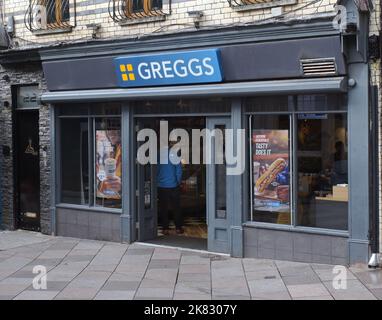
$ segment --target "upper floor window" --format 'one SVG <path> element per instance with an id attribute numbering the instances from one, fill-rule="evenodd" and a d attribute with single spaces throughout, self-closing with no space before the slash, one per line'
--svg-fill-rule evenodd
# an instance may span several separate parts
<path id="1" fill-rule="evenodd" d="M 74 7 L 74 2 L 72 7 L 71 5 L 74 0 L 31 0 L 27 11 L 25 15 L 25 23 L 27 28 L 31 31 L 45 30 L 54 29 L 66 29 L 70 28 L 74 26 L 71 20 L 72 17 L 75 16 Z"/>
<path id="2" fill-rule="evenodd" d="M 297 3 L 297 0 L 228 0 L 229 3 L 231 7 L 238 11 L 242 11 L 258 9 L 269 8 L 273 7 L 282 6 L 293 5 Z"/>
<path id="3" fill-rule="evenodd" d="M 45 2 L 47 13 L 47 25 L 58 24 L 60 24 L 64 22 L 68 22 L 70 18 L 69 7 L 69 1 L 67 0 L 42 0 L 41 2 Z"/>
<path id="4" fill-rule="evenodd" d="M 112 19 L 117 22 L 122 22 L 131 20 L 135 20 L 143 18 L 148 18 L 153 17 L 164 16 L 169 13 L 164 13 L 164 5 L 162 0 L 109 0 L 109 13 Z M 171 6 L 171 1 L 168 1 L 168 4 L 166 4 L 166 9 L 170 10 Z"/>

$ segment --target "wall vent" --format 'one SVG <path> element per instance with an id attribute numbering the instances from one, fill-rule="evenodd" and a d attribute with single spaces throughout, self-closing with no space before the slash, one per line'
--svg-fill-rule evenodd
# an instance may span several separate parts
<path id="1" fill-rule="evenodd" d="M 336 63 L 334 58 L 329 58 L 325 59 L 307 59 L 301 60 L 301 68 L 303 76 L 309 77 L 320 76 L 334 76 L 338 74 L 337 69 Z"/>

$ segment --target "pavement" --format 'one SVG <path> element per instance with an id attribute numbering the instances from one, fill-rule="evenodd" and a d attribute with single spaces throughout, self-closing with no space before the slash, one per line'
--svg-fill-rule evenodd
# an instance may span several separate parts
<path id="1" fill-rule="evenodd" d="M 95 300 L 257 300 L 382 300 L 382 269 L 370 270 L 363 266 L 346 268 L 327 265 L 268 260 L 231 258 L 227 256 L 137 244 L 132 245 L 57 237 L 53 237 L 25 231 L 1 231 L 0 236 L 0 300 L 64 300 L 68 299 Z M 46 290 L 44 286 L 44 276 L 41 272 L 46 270 Z M 347 277 L 338 278 L 340 274 Z"/>

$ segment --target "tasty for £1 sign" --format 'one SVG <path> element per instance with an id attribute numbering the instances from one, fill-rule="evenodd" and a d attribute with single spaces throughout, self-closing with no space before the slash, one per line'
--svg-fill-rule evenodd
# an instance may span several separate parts
<path id="1" fill-rule="evenodd" d="M 115 63 L 119 87 L 137 87 L 158 86 L 184 84 L 223 82 L 223 77 L 220 60 L 220 52 L 217 48 L 208 50 L 190 51 L 164 54 L 123 57 L 115 58 Z"/>

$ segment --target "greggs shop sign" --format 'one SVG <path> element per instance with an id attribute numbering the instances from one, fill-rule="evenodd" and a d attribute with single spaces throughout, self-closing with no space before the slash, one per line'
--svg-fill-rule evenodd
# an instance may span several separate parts
<path id="1" fill-rule="evenodd" d="M 123 57 L 114 58 L 115 62 L 118 83 L 120 87 L 140 87 L 205 83 L 215 83 L 224 81 L 221 66 L 220 49 L 210 49 L 206 50 L 179 52 L 164 54 Z"/>

